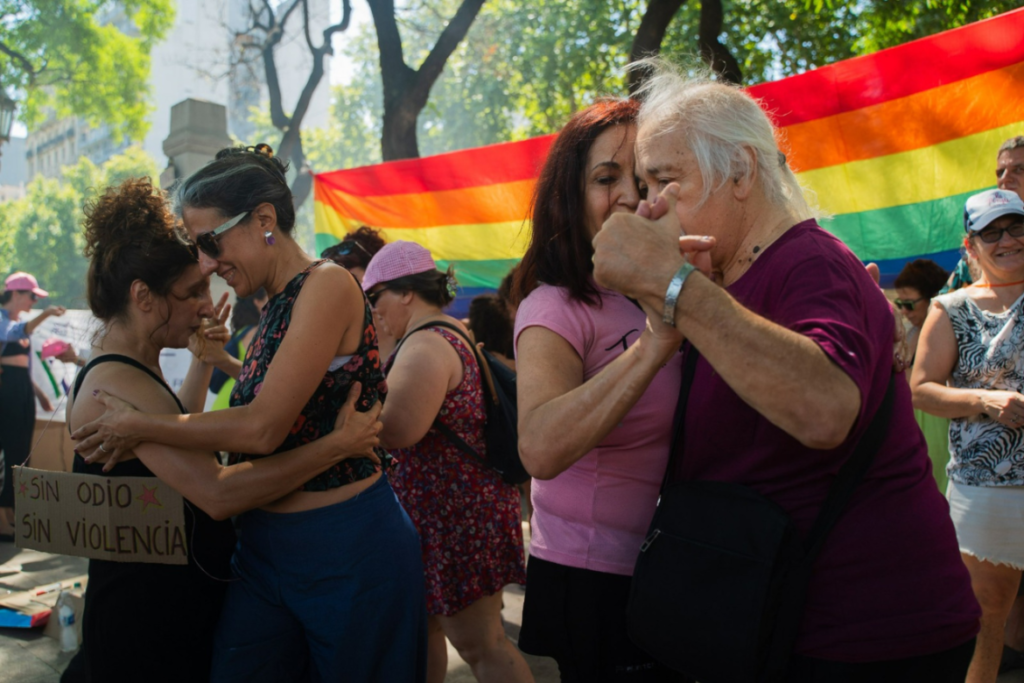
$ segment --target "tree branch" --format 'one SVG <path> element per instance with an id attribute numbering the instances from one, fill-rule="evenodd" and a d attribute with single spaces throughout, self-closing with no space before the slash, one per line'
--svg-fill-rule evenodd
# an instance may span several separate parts
<path id="1" fill-rule="evenodd" d="M 441 74 L 448 59 L 465 36 L 486 0 L 463 0 L 455 15 L 447 25 L 421 66 L 417 71 L 411 96 L 421 107 L 425 106 L 431 88 Z"/>
<path id="2" fill-rule="evenodd" d="M 28 75 L 30 82 L 34 82 L 36 77 L 45 67 L 39 69 L 35 68 L 29 59 L 19 52 L 15 50 L 2 41 L 0 41 L 0 52 L 9 56 L 13 61 L 17 62 L 21 65 L 21 69 Z"/>
<path id="3" fill-rule="evenodd" d="M 630 62 L 634 62 L 644 58 L 658 54 L 668 27 L 678 10 L 685 4 L 686 0 L 650 0 L 646 10 L 636 31 L 630 51 Z M 637 91 L 645 78 L 644 72 L 632 69 L 629 73 L 629 90 L 632 94 Z"/>
<path id="4" fill-rule="evenodd" d="M 724 13 L 721 0 L 702 0 L 699 33 L 699 43 L 701 56 L 708 65 L 724 80 L 737 84 L 742 84 L 742 73 L 738 62 L 725 46 L 720 43 L 718 37 L 722 31 Z"/>
<path id="5" fill-rule="evenodd" d="M 367 0 L 371 10 L 377 34 L 380 58 L 382 82 L 384 90 L 385 108 L 388 102 L 400 94 L 414 77 L 412 69 L 405 63 L 401 39 L 396 20 L 393 0 Z"/>

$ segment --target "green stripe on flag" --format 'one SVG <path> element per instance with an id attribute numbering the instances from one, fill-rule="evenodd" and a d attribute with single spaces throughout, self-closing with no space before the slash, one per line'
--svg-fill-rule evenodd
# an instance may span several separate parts
<path id="1" fill-rule="evenodd" d="M 931 201 L 836 216 L 831 220 L 822 221 L 822 227 L 840 238 L 861 260 L 870 261 L 906 258 L 960 248 L 964 237 L 963 212 L 966 199 L 986 188 Z"/>

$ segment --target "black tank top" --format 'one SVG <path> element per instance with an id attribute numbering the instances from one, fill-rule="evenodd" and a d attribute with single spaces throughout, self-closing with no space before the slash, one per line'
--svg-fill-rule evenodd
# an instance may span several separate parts
<path id="1" fill-rule="evenodd" d="M 29 355 L 30 351 L 30 345 L 22 345 L 20 341 L 8 341 L 3 347 L 0 357 L 10 357 L 24 355 Z"/>
<path id="2" fill-rule="evenodd" d="M 229 520 L 217 522 L 198 507 L 186 500 L 185 509 L 186 533 L 190 540 L 188 544 L 189 564 L 200 570 L 219 580 L 230 580 L 230 559 L 236 540 L 234 528 Z M 160 385 L 171 395 L 183 415 L 188 412 L 175 393 L 162 378 L 134 359 L 120 354 L 106 354 L 93 359 L 79 372 L 74 384 L 72 396 L 76 399 L 86 375 L 96 366 L 108 362 L 116 362 L 132 366 L 144 372 Z M 130 476 L 137 477 L 155 477 L 153 473 L 137 458 L 119 463 L 108 472 L 103 472 L 103 464 L 87 464 L 82 457 L 76 454 L 73 467 L 73 472 L 108 477 Z"/>
<path id="3" fill-rule="evenodd" d="M 216 522 L 192 503 L 184 504 L 189 565 L 165 565 L 90 559 L 83 620 L 83 645 L 61 681 L 79 680 L 69 673 L 76 670 L 86 674 L 81 680 L 104 681 L 135 681 L 143 670 L 151 680 L 205 683 L 210 680 L 214 636 L 230 575 L 230 558 L 236 538 L 230 521 Z M 154 476 L 138 458 L 120 463 L 104 474 L 101 465 L 89 465 L 76 454 L 74 472 L 106 476 Z M 134 359 L 110 353 L 94 359 L 80 372 L 75 382 L 73 396 L 77 396 L 85 376 L 94 366 L 108 362 L 118 362 L 136 367 L 150 376 L 174 396 L 173 392 L 160 377 Z M 185 409 L 175 395 L 175 401 L 183 413 Z"/>

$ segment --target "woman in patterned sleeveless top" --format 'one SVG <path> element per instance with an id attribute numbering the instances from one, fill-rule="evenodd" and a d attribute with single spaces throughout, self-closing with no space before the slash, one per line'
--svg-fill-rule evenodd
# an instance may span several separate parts
<path id="1" fill-rule="evenodd" d="M 266 145 L 222 150 L 213 161 L 182 182 L 175 197 L 185 226 L 200 251 L 200 266 L 205 274 L 217 273 L 243 298 L 263 286 L 270 297 L 241 368 L 229 409 L 200 415 L 161 416 L 114 409 L 74 433 L 88 448 L 103 442 L 119 454 L 142 441 L 231 452 L 231 463 L 256 459 L 312 441 L 330 431 L 352 384 L 362 385 L 356 410 L 369 411 L 386 393 L 369 305 L 350 273 L 328 261 L 314 261 L 291 237 L 296 214 L 285 174 L 286 167 Z M 426 622 L 422 568 L 416 531 L 395 496 L 381 467 L 368 458 L 342 460 L 283 498 L 240 516 L 241 537 L 231 566 L 239 580 L 230 585 L 217 633 L 212 677 L 213 681 L 292 681 L 312 676 L 315 680 L 420 681 L 425 676 Z M 387 464 L 387 454 L 379 450 L 378 457 Z"/>
<path id="2" fill-rule="evenodd" d="M 426 581 L 429 622 L 429 682 L 441 683 L 447 670 L 446 635 L 480 681 L 534 681 L 527 664 L 505 635 L 501 620 L 501 592 L 504 585 L 526 581 L 518 489 L 503 483 L 498 474 L 471 458 L 437 428 L 440 421 L 485 458 L 484 423 L 486 417 L 480 372 L 472 349 L 452 329 L 430 324 L 454 325 L 465 334 L 462 324 L 441 312 L 454 297 L 454 278 L 438 270 L 428 250 L 412 242 L 398 241 L 387 245 L 372 258 L 362 283 L 384 329 L 400 341 L 388 364 L 389 400 L 382 415 L 381 444 L 395 453 L 396 463 L 393 479 L 396 492 L 420 532 Z"/>
<path id="3" fill-rule="evenodd" d="M 974 284 L 935 298 L 921 332 L 911 383 L 915 407 L 951 420 L 949 432 L 948 498 L 961 552 L 982 610 L 981 628 L 967 679 L 968 683 L 990 683 L 996 680 L 1002 654 L 1006 619 L 1017 595 L 1024 562 L 1024 437 L 1024 203 L 1014 192 L 991 190 L 968 198 L 965 212 L 966 248 L 979 266 L 983 277 Z"/>

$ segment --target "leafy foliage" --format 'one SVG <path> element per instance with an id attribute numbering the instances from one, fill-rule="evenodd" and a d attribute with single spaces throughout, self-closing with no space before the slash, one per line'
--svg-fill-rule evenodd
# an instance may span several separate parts
<path id="1" fill-rule="evenodd" d="M 140 139 L 148 128 L 149 102 L 149 51 L 153 44 L 165 34 L 173 22 L 174 0 L 0 0 L 0 84 L 10 95 L 17 94 L 21 105 L 19 116 L 29 127 L 41 120 L 45 108 L 52 107 L 58 116 L 77 115 L 96 125 L 107 124 L 116 135 Z M 130 29 L 131 36 L 119 29 L 118 25 Z"/>
<path id="2" fill-rule="evenodd" d="M 28 185 L 26 198 L 0 204 L 0 266 L 4 275 L 17 270 L 31 272 L 51 294 L 49 302 L 79 309 L 85 306 L 85 286 L 88 263 L 82 253 L 84 242 L 81 227 L 84 204 L 108 186 L 115 186 L 131 177 L 148 176 L 156 180 L 159 176 L 156 162 L 140 148 L 133 147 L 98 167 L 86 158 L 80 159 L 77 164 L 65 168 L 62 180 L 38 176 Z"/>

